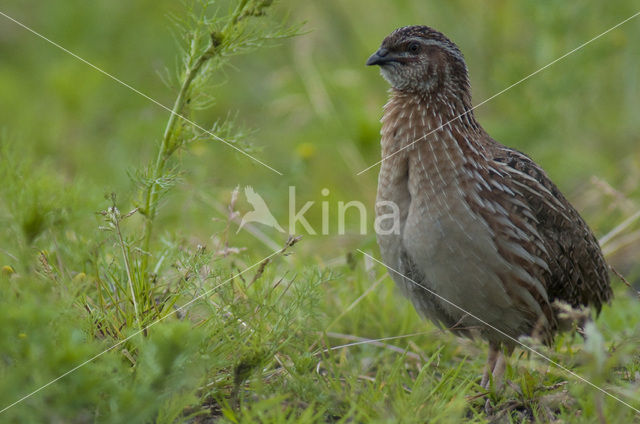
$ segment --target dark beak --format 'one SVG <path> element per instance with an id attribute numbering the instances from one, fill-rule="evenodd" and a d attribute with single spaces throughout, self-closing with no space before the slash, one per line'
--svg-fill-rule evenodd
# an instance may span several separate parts
<path id="1" fill-rule="evenodd" d="M 390 54 L 388 50 L 384 48 L 380 48 L 378 51 L 369 57 L 366 63 L 367 66 L 378 65 L 383 65 L 389 62 L 397 61 L 397 57 L 392 54 Z"/>

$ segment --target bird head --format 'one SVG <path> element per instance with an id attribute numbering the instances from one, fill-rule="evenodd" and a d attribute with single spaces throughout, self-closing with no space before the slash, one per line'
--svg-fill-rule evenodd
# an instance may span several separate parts
<path id="1" fill-rule="evenodd" d="M 380 66 L 382 76 L 398 91 L 422 94 L 435 94 L 441 91 L 448 91 L 454 94 L 466 94 L 469 90 L 469 84 L 466 65 L 462 54 L 458 47 L 453 42 L 440 32 L 426 26 L 408 26 L 397 29 L 384 39 L 379 49 L 367 60 L 366 65 L 376 65 Z"/>

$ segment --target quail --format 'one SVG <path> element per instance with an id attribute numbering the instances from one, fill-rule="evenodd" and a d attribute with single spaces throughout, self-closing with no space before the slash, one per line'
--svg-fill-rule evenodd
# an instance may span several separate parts
<path id="1" fill-rule="evenodd" d="M 377 219 L 396 214 L 399 221 L 378 230 L 377 239 L 383 260 L 396 283 L 421 315 L 458 335 L 473 337 L 476 333 L 489 342 L 489 355 L 481 385 L 488 389 L 491 380 L 500 382 L 504 378 L 505 354 L 510 354 L 520 336 L 537 336 L 548 344 L 561 325 L 558 303 L 577 308 L 590 305 L 598 312 L 612 297 L 607 265 L 597 240 L 585 222 L 538 164 L 526 155 L 499 143 L 486 132 L 474 116 L 467 67 L 459 47 L 440 32 L 426 26 L 408 26 L 392 31 L 365 64 L 379 66 L 382 75 L 391 86 L 389 102 L 384 106 L 381 134 L 382 163 L 379 175 L 376 208 Z"/>

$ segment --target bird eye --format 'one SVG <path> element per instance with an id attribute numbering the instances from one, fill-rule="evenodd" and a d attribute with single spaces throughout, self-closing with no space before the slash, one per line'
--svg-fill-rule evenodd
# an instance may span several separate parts
<path id="1" fill-rule="evenodd" d="M 420 49 L 420 47 L 419 43 L 415 42 L 409 43 L 408 50 L 413 53 L 417 53 Z"/>

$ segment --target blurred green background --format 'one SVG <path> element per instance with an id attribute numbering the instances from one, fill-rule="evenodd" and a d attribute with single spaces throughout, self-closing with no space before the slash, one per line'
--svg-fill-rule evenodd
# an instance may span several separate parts
<path id="1" fill-rule="evenodd" d="M 632 1 L 610 3 L 587 1 L 569 5 L 561 1 L 532 2 L 410 1 L 325 1 L 282 1 L 277 10 L 291 13 L 291 22 L 306 21 L 307 34 L 237 59 L 220 81 L 225 83 L 215 93 L 216 107 L 196 117 L 205 127 L 220 117 L 238 113 L 238 122 L 253 131 L 249 140 L 257 149 L 255 155 L 284 173 L 283 179 L 221 144 L 198 146 L 182 158 L 188 171 L 185 185 L 208 186 L 213 197 L 236 186 L 250 185 L 270 200 L 276 216 L 287 220 L 287 185 L 297 185 L 300 200 L 321 200 L 320 189 L 330 189 L 329 202 L 357 199 L 373 204 L 377 167 L 358 177 L 353 175 L 379 159 L 379 121 L 388 88 L 375 69 L 363 67 L 364 61 L 392 29 L 409 24 L 427 24 L 441 30 L 460 45 L 469 65 L 475 103 L 482 101 L 633 14 L 637 5 Z M 104 192 L 129 193 L 127 170 L 144 164 L 155 152 L 167 112 L 2 17 L 0 29 L 0 126 L 7 135 L 2 142 L 19 143 L 34 161 L 50 163 L 62 179 L 71 184 L 83 184 L 96 205 Z M 524 151 L 537 160 L 580 207 L 580 199 L 573 194 L 589 185 L 591 176 L 598 176 L 632 199 L 639 197 L 640 147 L 638 111 L 640 107 L 640 50 L 634 41 L 640 37 L 640 25 L 633 20 L 479 108 L 476 113 L 488 132 L 501 142 Z M 169 107 L 175 94 L 162 83 L 159 74 L 176 66 L 176 44 L 167 16 L 182 10 L 175 1 L 97 2 L 68 1 L 51 3 L 5 0 L 3 11 Z M 209 211 L 192 209 L 185 215 L 182 209 L 164 211 L 163 216 L 190 233 L 198 231 Z M 600 235 L 615 224 L 594 213 L 589 219 Z M 318 219 L 321 210 L 316 203 L 307 216 Z M 187 189 L 182 203 L 192 202 Z M 341 242 L 331 238 L 330 251 Z"/>
<path id="2" fill-rule="evenodd" d="M 322 200 L 335 212 L 339 201 L 359 200 L 372 207 L 375 199 L 377 167 L 359 176 L 354 175 L 379 159 L 379 121 L 389 88 L 376 69 L 364 67 L 364 62 L 391 30 L 408 24 L 426 24 L 443 32 L 460 46 L 469 67 L 475 105 L 481 102 L 639 11 L 637 1 L 532 1 L 319 0 L 309 1 L 281 0 L 274 11 L 294 23 L 305 21 L 304 34 L 236 59 L 220 75 L 213 108 L 195 113 L 194 119 L 204 127 L 232 115 L 248 132 L 253 155 L 285 174 L 280 176 L 215 141 L 195 143 L 179 157 L 184 174 L 178 187 L 164 201 L 158 218 L 163 236 L 179 236 L 201 245 L 224 226 L 215 207 L 226 204 L 234 187 L 253 186 L 284 226 L 288 216 L 288 186 L 296 186 L 297 210 L 307 201 L 316 201 L 306 217 L 319 230 Z M 109 205 L 104 193 L 116 192 L 124 210 L 135 206 L 135 191 L 128 174 L 148 163 L 156 154 L 168 112 L 0 15 L 0 175 L 13 182 L 0 190 L 0 264 L 24 273 L 31 268 L 21 259 L 41 250 L 87 245 L 98 233 L 99 218 L 94 214 Z M 478 108 L 475 113 L 489 134 L 505 145 L 524 151 L 541 164 L 601 238 L 640 208 L 640 17 L 611 32 Z M 182 4 L 173 0 L 93 1 L 3 0 L 0 10 L 170 108 L 177 92 L 163 84 L 161 75 L 178 67 L 178 46 L 168 16 L 183 13 Z M 377 254 L 373 233 L 360 237 L 356 213 L 349 215 L 348 234 L 340 237 L 332 214 L 329 235 L 307 235 L 297 247 L 297 263 L 322 266 L 343 259 L 357 247 Z M 607 247 L 608 260 L 633 281 L 640 275 L 640 228 L 630 225 Z M 233 238 L 236 245 L 246 246 L 257 259 L 271 250 L 243 231 Z M 260 228 L 279 245 L 285 238 L 275 230 Z M 47 230 L 58 226 L 66 239 L 52 239 Z M 238 209 L 251 210 L 241 197 Z"/>
<path id="3" fill-rule="evenodd" d="M 214 108 L 195 117 L 205 127 L 221 117 L 238 114 L 238 123 L 253 131 L 248 141 L 256 148 L 254 155 L 286 174 L 282 178 L 219 143 L 197 145 L 181 159 L 187 172 L 182 188 L 208 186 L 208 194 L 218 199 L 235 186 L 251 185 L 266 199 L 277 218 L 287 221 L 287 187 L 295 184 L 300 202 L 317 200 L 307 215 L 311 221 L 320 219 L 319 201 L 328 200 L 334 209 L 338 200 L 374 202 L 377 167 L 358 177 L 354 174 L 379 159 L 379 120 L 388 88 L 375 69 L 365 68 L 363 62 L 393 28 L 409 24 L 427 24 L 441 30 L 460 45 L 469 65 L 475 103 L 482 101 L 630 16 L 637 5 L 633 1 L 603 2 L 587 1 L 574 4 L 558 1 L 543 2 L 401 1 L 282 1 L 278 7 L 280 14 L 291 13 L 290 22 L 306 21 L 306 34 L 236 59 L 221 79 Z M 595 175 L 631 199 L 640 197 L 640 147 L 638 111 L 640 107 L 640 50 L 634 40 L 640 39 L 640 24 L 631 21 L 477 109 L 478 118 L 492 136 L 508 146 L 523 150 L 536 159 L 585 214 L 599 236 L 610 230 L 627 211 L 613 211 L 580 195 L 592 187 L 589 179 Z M 80 187 L 88 205 L 98 205 L 104 192 L 115 191 L 123 196 L 131 191 L 127 170 L 138 167 L 153 156 L 168 112 L 2 17 L 0 29 L 0 126 L 6 135 L 2 143 L 14 143 L 34 161 L 48 163 L 65 183 Z M 175 1 L 95 2 L 70 1 L 48 2 L 6 0 L 1 10 L 169 107 L 176 93 L 162 84 L 160 73 L 175 69 L 177 45 L 167 15 L 181 12 L 181 5 Z M 178 190 L 175 208 L 166 207 L 160 217 L 190 234 L 202 233 L 212 212 L 194 199 L 192 190 Z M 360 238 L 313 237 L 313 252 L 330 252 L 360 244 Z M 326 199 L 319 194 L 324 187 L 332 192 Z M 338 223 L 330 223 L 334 235 Z"/>

